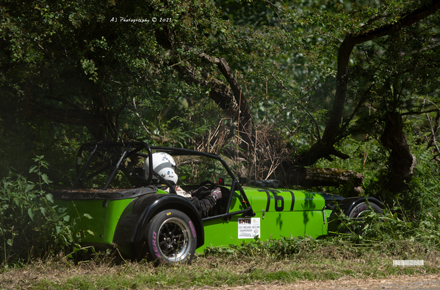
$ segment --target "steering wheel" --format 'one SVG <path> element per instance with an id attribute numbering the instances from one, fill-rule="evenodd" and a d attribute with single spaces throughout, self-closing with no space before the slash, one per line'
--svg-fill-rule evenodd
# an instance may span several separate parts
<path id="1" fill-rule="evenodd" d="M 209 189 L 213 189 L 219 186 L 214 183 L 208 180 L 206 180 L 202 182 L 201 181 L 200 186 L 205 186 L 209 185 Z"/>

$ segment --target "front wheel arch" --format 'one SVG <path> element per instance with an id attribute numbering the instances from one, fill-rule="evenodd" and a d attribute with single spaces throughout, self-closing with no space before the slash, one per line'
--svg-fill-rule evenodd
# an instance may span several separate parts
<path id="1" fill-rule="evenodd" d="M 164 205 L 155 209 L 154 208 L 154 213 L 150 214 L 148 219 L 144 223 L 144 227 L 140 228 L 137 236 L 140 238 L 142 237 L 142 231 L 151 220 L 159 213 L 166 210 L 177 210 L 182 212 L 188 216 L 193 222 L 197 235 L 197 248 L 201 247 L 204 243 L 204 230 L 203 223 L 200 216 L 196 210 L 191 208 L 188 206 L 184 206 L 181 204 L 168 203 Z"/>

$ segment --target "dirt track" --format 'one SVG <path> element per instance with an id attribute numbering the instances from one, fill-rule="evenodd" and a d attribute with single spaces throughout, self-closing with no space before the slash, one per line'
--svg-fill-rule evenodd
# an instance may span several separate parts
<path id="1" fill-rule="evenodd" d="M 229 287 L 222 287 L 216 288 L 212 287 L 190 288 L 196 290 L 206 289 L 207 290 L 215 289 L 246 290 L 261 290 L 272 289 L 276 290 L 297 289 L 344 289 L 351 290 L 366 289 L 370 290 L 377 289 L 440 289 L 440 274 L 430 275 L 406 276 L 402 275 L 384 279 L 360 279 L 342 278 L 337 280 L 317 281 L 299 281 L 293 284 L 284 284 L 280 283 L 268 284 L 254 284 L 245 286 Z"/>

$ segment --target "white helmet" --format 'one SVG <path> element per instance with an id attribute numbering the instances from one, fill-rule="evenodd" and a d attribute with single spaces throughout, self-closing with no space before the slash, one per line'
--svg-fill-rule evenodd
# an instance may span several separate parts
<path id="1" fill-rule="evenodd" d="M 162 152 L 159 152 L 152 154 L 153 164 L 152 163 L 153 168 L 152 169 L 167 181 L 175 182 L 173 183 L 177 185 L 178 177 L 175 171 L 176 169 L 176 164 L 172 156 L 166 153 Z M 144 164 L 145 176 L 147 180 L 149 177 L 149 158 L 147 157 Z M 158 178 L 153 175 L 151 180 L 158 180 Z"/>

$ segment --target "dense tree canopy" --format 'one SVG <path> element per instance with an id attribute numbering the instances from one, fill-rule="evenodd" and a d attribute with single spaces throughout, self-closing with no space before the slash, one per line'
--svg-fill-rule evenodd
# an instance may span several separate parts
<path id="1" fill-rule="evenodd" d="M 191 147 L 226 154 L 249 166 L 239 170 L 242 175 L 252 178 L 288 178 L 288 173 L 298 166 L 311 166 L 324 159 L 353 158 L 353 153 L 344 149 L 343 143 L 352 138 L 364 142 L 375 142 L 390 153 L 384 187 L 393 192 L 406 191 L 417 161 L 407 142 L 408 133 L 434 155 L 438 163 L 440 151 L 437 142 L 440 123 L 439 98 L 440 1 L 335 1 L 321 0 L 299 1 L 242 1 L 236 0 L 208 1 L 73 1 L 39 0 L 30 2 L 2 1 L 0 8 L 0 78 L 1 102 L 0 113 L 1 153 L 9 157 L 1 161 L 3 175 L 23 156 L 46 150 L 66 155 L 75 148 L 75 143 L 87 140 L 125 140 L 134 139 L 167 145 Z"/>

